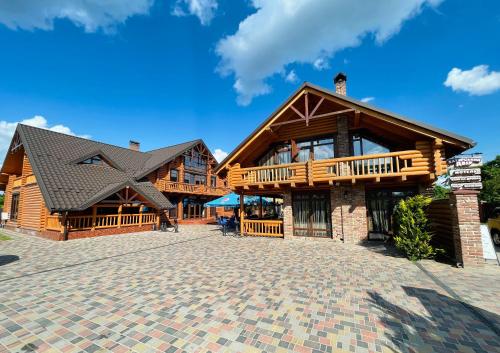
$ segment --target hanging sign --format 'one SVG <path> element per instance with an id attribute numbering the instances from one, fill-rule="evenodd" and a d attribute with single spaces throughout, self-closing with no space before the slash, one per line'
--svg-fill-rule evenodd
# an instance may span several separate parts
<path id="1" fill-rule="evenodd" d="M 461 155 L 451 158 L 447 162 L 449 173 L 448 181 L 452 190 L 458 190 L 462 189 L 467 190 L 478 190 L 482 189 L 481 176 L 482 156 L 482 154 L 472 154 L 470 155 Z"/>

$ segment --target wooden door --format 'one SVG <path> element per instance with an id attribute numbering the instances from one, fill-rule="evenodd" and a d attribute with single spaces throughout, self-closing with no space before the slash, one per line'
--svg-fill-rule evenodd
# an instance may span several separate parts
<path id="1" fill-rule="evenodd" d="M 331 237 L 332 235 L 330 203 L 330 196 L 329 192 L 305 192 L 303 193 L 294 193 L 292 207 L 293 211 L 294 231 L 294 235 L 298 236 L 319 237 Z"/>

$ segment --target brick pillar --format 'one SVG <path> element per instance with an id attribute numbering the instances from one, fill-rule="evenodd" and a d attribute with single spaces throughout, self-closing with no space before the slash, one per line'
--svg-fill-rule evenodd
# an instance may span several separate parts
<path id="1" fill-rule="evenodd" d="M 479 212 L 478 195 L 479 191 L 467 190 L 460 190 L 451 193 L 450 198 L 452 206 L 451 210 L 453 223 L 453 233 L 456 257 L 457 262 L 461 262 L 464 266 L 484 264 L 480 225 Z"/>
<path id="2" fill-rule="evenodd" d="M 350 146 L 348 126 L 348 116 L 338 116 L 337 119 L 337 141 L 336 139 L 338 157 L 348 157 L 350 154 Z"/>
<path id="3" fill-rule="evenodd" d="M 367 220 L 365 194 L 365 189 L 364 184 L 356 184 L 358 185 L 333 187 L 331 190 L 331 201 L 332 223 L 334 237 L 339 238 L 343 238 L 344 242 L 349 243 L 357 243 L 367 238 Z"/>
<path id="4" fill-rule="evenodd" d="M 289 239 L 293 238 L 293 224 L 292 201 L 292 195 L 291 191 L 287 191 L 287 192 L 283 194 L 283 219 L 284 237 L 285 239 Z"/>

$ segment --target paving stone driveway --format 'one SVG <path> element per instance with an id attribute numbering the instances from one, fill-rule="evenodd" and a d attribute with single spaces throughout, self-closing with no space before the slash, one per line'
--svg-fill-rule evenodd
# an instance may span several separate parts
<path id="1" fill-rule="evenodd" d="M 129 352 L 289 352 L 499 352 L 500 306 L 498 302 L 500 272 L 498 267 L 488 266 L 480 270 L 462 270 L 431 262 L 423 262 L 420 268 L 404 259 L 389 255 L 381 246 L 352 246 L 333 241 L 315 241 L 224 237 L 209 226 L 184 226 L 179 233 L 146 233 L 57 242 L 21 235 L 10 241 L 0 243 L 0 263 L 14 261 L 0 266 L 0 351 L 27 352 Z"/>

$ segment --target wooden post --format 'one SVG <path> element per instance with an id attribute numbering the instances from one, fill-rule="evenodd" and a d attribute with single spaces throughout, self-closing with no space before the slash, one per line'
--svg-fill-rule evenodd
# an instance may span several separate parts
<path id="1" fill-rule="evenodd" d="M 238 195 L 240 196 L 240 233 L 243 234 L 244 230 L 244 195 L 242 194 Z"/>
<path id="2" fill-rule="evenodd" d="M 97 206 L 95 205 L 93 206 L 92 207 L 92 229 L 90 230 L 94 231 L 96 226 L 96 220 L 97 210 Z"/>
<path id="3" fill-rule="evenodd" d="M 443 143 L 441 139 L 435 139 L 433 148 L 434 154 L 434 160 L 435 172 L 437 176 L 441 175 L 442 174 L 442 170 L 441 149 L 443 145 Z"/>
<path id="4" fill-rule="evenodd" d="M 143 218 L 143 209 L 144 205 L 142 203 L 139 209 L 139 226 L 142 226 Z"/>
<path id="5" fill-rule="evenodd" d="M 121 227 L 121 223 L 122 219 L 121 220 L 122 209 L 123 205 L 120 205 L 118 209 L 118 214 L 117 227 L 119 228 Z"/>
<path id="6" fill-rule="evenodd" d="M 261 195 L 259 198 L 259 219 L 262 219 L 263 215 L 263 199 Z"/>

